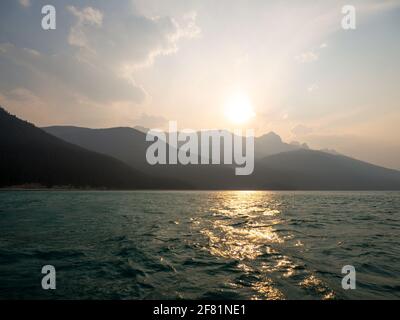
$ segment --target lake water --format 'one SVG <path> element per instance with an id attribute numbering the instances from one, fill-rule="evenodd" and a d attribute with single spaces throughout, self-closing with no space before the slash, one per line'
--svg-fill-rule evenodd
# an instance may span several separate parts
<path id="1" fill-rule="evenodd" d="M 0 193 L 0 299 L 253 299 L 400 299 L 400 192 L 143 192 L 85 192 L 7 191 Z M 57 272 L 57 288 L 54 292 L 41 289 L 41 270 L 44 265 L 54 265 Z M 345 291 L 341 285 L 341 268 L 346 265 L 353 265 L 356 270 L 357 289 Z"/>

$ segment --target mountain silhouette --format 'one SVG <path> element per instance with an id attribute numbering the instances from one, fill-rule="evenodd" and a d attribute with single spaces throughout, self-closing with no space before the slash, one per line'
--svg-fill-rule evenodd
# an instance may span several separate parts
<path id="1" fill-rule="evenodd" d="M 192 188 L 197 189 L 218 189 L 235 188 L 233 181 L 236 181 L 233 167 L 228 165 L 210 165 L 206 166 L 198 165 L 167 165 L 153 166 L 149 165 L 146 159 L 146 150 L 154 142 L 147 142 L 145 133 L 134 128 L 91 129 L 66 126 L 55 126 L 42 129 L 66 141 L 80 146 L 86 149 L 114 157 L 124 162 L 132 167 L 149 174 L 171 180 L 176 179 L 183 181 Z"/>
<path id="2" fill-rule="evenodd" d="M 7 187 L 31 184 L 35 184 L 47 187 L 61 186 L 65 187 L 84 188 L 142 189 L 151 188 L 164 188 L 172 185 L 183 187 L 176 181 L 168 181 L 142 173 L 121 161 L 106 155 L 86 150 L 49 134 L 29 123 L 21 120 L 10 114 L 0 107 L 0 187 Z"/>
<path id="3" fill-rule="evenodd" d="M 69 126 L 55 126 L 53 127 L 41 128 L 46 132 L 63 140 L 89 150 L 111 156 L 124 162 L 135 168 L 140 168 L 147 166 L 146 155 L 146 150 L 153 142 L 146 142 L 146 134 L 136 129 L 132 128 L 122 127 L 106 129 L 92 129 Z"/>
<path id="4" fill-rule="evenodd" d="M 255 172 L 249 176 L 235 176 L 234 167 L 229 165 L 211 165 L 207 166 L 195 165 L 185 166 L 181 165 L 153 166 L 148 165 L 145 158 L 146 149 L 151 143 L 146 141 L 144 131 L 130 128 L 93 129 L 70 127 L 47 127 L 45 131 L 67 141 L 88 149 L 114 157 L 146 173 L 170 179 L 181 179 L 193 188 L 198 189 L 252 189 L 309 190 L 400 190 L 400 172 L 373 165 L 334 153 L 310 150 L 307 145 L 293 144 L 284 143 L 278 135 L 272 132 L 255 139 Z"/>
<path id="5" fill-rule="evenodd" d="M 129 128 L 125 127 L 102 129 L 92 129 L 70 126 L 53 126 L 43 128 L 46 132 L 66 141 L 80 146 L 84 148 L 115 157 L 134 167 L 139 168 L 147 165 L 145 154 L 147 149 L 153 142 L 146 142 L 146 133 L 150 130 L 142 127 Z M 292 145 L 283 142 L 278 134 L 271 132 L 255 139 L 255 159 L 261 159 L 267 156 L 285 152 L 309 148 L 305 145 Z M 223 140 L 220 147 L 223 151 Z M 184 144 L 179 142 L 178 145 Z"/>
<path id="6" fill-rule="evenodd" d="M 264 182 L 258 181 L 258 185 L 262 188 L 292 189 L 313 190 L 400 190 L 400 172 L 395 170 L 388 169 L 340 155 L 326 153 L 326 152 L 302 149 L 274 155 L 265 158 L 258 162 L 256 168 L 255 175 L 261 178 Z"/>
<path id="7" fill-rule="evenodd" d="M 278 154 L 284 152 L 293 151 L 303 149 L 308 149 L 308 146 L 304 144 L 303 145 L 297 144 L 288 144 L 282 141 L 281 137 L 274 132 L 269 133 L 255 139 L 255 159 L 261 159 L 267 156 Z"/>

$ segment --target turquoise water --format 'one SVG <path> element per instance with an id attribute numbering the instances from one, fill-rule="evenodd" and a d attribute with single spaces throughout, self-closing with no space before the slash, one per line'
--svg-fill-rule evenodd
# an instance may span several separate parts
<path id="1" fill-rule="evenodd" d="M 400 299 L 400 192 L 120 192 L 13 192 L 0 192 L 0 299 L 253 299 Z M 53 291 L 41 290 L 41 268 L 45 265 L 54 265 L 57 271 L 57 289 Z M 344 291 L 341 286 L 343 265 L 353 265 L 357 272 L 357 290 Z"/>

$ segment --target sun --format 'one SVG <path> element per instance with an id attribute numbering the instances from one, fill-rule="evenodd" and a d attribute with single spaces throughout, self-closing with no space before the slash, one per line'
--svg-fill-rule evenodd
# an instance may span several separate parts
<path id="1" fill-rule="evenodd" d="M 255 117 L 255 113 L 252 106 L 251 102 L 249 98 L 246 94 L 240 93 L 236 93 L 230 97 L 226 102 L 225 107 L 225 114 L 228 119 L 233 123 L 238 124 L 243 124 Z"/>

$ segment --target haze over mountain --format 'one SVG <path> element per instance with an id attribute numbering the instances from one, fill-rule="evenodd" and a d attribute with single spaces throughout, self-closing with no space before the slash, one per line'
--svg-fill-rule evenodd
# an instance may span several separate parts
<path id="1" fill-rule="evenodd" d="M 259 161 L 254 174 L 263 177 L 265 183 L 260 185 L 263 188 L 268 188 L 273 186 L 276 189 L 330 190 L 400 190 L 400 172 L 395 170 L 388 169 L 350 158 L 345 156 L 332 154 L 325 152 L 302 149 L 302 150 L 293 151 L 269 156 Z"/>
<path id="2" fill-rule="evenodd" d="M 117 158 L 135 168 L 139 168 L 141 171 L 163 177 L 182 179 L 195 188 L 202 189 L 300 189 L 337 190 L 400 190 L 400 172 L 380 167 L 337 154 L 333 151 L 318 151 L 310 150 L 307 145 L 284 143 L 277 134 L 272 133 L 256 138 L 255 143 L 255 172 L 249 176 L 235 176 L 233 166 L 227 165 L 210 165 L 206 166 L 196 165 L 181 166 L 183 165 L 152 166 L 148 165 L 145 158 L 146 149 L 151 143 L 145 141 L 145 133 L 132 128 L 93 129 L 65 127 L 44 127 L 45 131 L 67 141 L 96 152 L 103 153 Z"/>
<path id="3" fill-rule="evenodd" d="M 53 126 L 42 128 L 47 132 L 64 140 L 91 150 L 110 155 L 134 166 L 140 166 L 146 163 L 145 154 L 146 150 L 151 143 L 146 142 L 146 133 L 150 130 L 143 127 L 128 128 L 128 127 L 101 129 L 93 129 L 70 126 Z M 310 148 L 305 144 L 290 144 L 283 142 L 278 134 L 271 132 L 255 139 L 255 159 L 261 159 L 267 156 L 284 152 Z M 223 140 L 220 148 L 223 149 Z M 198 135 L 200 140 L 200 132 Z"/>
<path id="4" fill-rule="evenodd" d="M 86 149 L 94 151 L 114 157 L 132 166 L 133 167 L 140 168 L 147 165 L 146 156 L 146 150 L 151 143 L 146 142 L 146 134 L 141 131 L 131 128 L 124 127 L 105 129 L 92 129 L 69 126 L 55 126 L 53 127 L 41 128 L 46 132 L 68 142 L 82 147 Z"/>
<path id="5" fill-rule="evenodd" d="M 246 189 L 313 190 L 400 190 L 400 172 L 380 167 L 340 155 L 319 151 L 309 150 L 306 146 L 285 144 L 277 134 L 271 133 L 256 139 L 256 159 L 254 173 L 248 176 L 236 176 L 234 165 L 174 165 L 152 166 L 147 163 L 145 155 L 150 142 L 146 142 L 145 133 L 131 128 L 92 129 L 73 127 L 50 127 L 43 130 L 8 113 L 0 107 L 0 186 L 5 187 L 32 184 L 38 184 L 49 187 L 58 186 L 121 189 Z"/>
<path id="6" fill-rule="evenodd" d="M 280 136 L 273 132 L 264 135 L 255 139 L 255 148 L 256 152 L 255 155 L 256 159 L 261 159 L 267 156 L 284 152 L 293 151 L 301 149 L 310 149 L 306 144 L 290 144 L 283 142 Z"/>
<path id="7" fill-rule="evenodd" d="M 151 175 L 171 179 L 177 178 L 186 182 L 193 188 L 200 189 L 214 189 L 237 188 L 233 182 L 235 180 L 234 167 L 227 165 L 210 165 L 206 166 L 196 165 L 165 165 L 153 166 L 149 165 L 146 159 L 146 150 L 153 142 L 146 142 L 146 134 L 136 129 L 132 128 L 89 129 L 67 126 L 55 127 L 42 128 L 47 132 L 64 140 L 90 150 L 108 155 L 116 158 L 143 172 L 150 173 Z"/>

